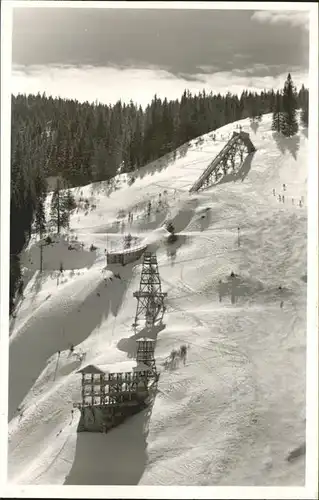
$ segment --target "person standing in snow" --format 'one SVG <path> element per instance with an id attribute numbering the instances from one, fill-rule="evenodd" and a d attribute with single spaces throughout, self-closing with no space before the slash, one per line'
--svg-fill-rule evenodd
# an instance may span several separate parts
<path id="1" fill-rule="evenodd" d="M 278 288 L 280 295 L 281 295 L 282 290 L 282 286 L 280 285 Z M 284 304 L 283 300 L 281 300 L 280 305 L 281 310 L 283 308 L 283 304 Z"/>
<path id="2" fill-rule="evenodd" d="M 294 204 L 294 198 L 292 198 L 292 204 Z"/>
<path id="3" fill-rule="evenodd" d="M 222 301 L 222 280 L 219 280 L 218 285 L 219 303 L 220 302 Z"/>
<path id="4" fill-rule="evenodd" d="M 180 348 L 180 356 L 182 360 L 184 365 L 186 364 L 187 351 L 187 347 L 186 345 L 182 345 Z"/>
<path id="5" fill-rule="evenodd" d="M 285 199 L 284 195 L 282 195 L 282 201 L 284 204 Z"/>
<path id="6" fill-rule="evenodd" d="M 276 194 L 276 192 L 274 188 L 273 190 L 273 196 L 277 195 Z"/>
<path id="7" fill-rule="evenodd" d="M 286 191 L 286 186 L 287 185 L 283 184 L 283 190 Z"/>
<path id="8" fill-rule="evenodd" d="M 281 202 L 281 195 L 279 193 L 278 198 L 279 202 Z"/>

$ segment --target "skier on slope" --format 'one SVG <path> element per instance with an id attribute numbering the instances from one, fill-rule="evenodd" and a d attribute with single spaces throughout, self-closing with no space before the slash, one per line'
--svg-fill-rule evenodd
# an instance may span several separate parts
<path id="1" fill-rule="evenodd" d="M 279 202 L 281 202 L 281 195 L 279 193 L 278 198 Z"/>

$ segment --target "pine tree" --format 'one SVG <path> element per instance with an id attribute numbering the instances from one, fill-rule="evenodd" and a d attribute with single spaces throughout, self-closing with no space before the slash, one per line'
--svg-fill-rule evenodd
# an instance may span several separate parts
<path id="1" fill-rule="evenodd" d="M 69 212 L 67 208 L 66 194 L 61 192 L 60 186 L 60 182 L 58 179 L 57 185 L 53 193 L 51 204 L 51 222 L 55 225 L 57 229 L 57 233 L 60 234 L 61 227 L 62 228 L 68 227 L 69 220 L 68 216 Z"/>
<path id="2" fill-rule="evenodd" d="M 294 135 L 298 132 L 297 109 L 297 94 L 296 89 L 293 83 L 290 73 L 289 73 L 286 81 L 284 86 L 283 95 L 283 109 L 282 118 L 281 131 L 286 137 L 290 137 Z"/>
<path id="3" fill-rule="evenodd" d="M 63 208 L 63 209 L 68 210 L 66 211 L 70 212 L 76 208 L 76 204 L 75 199 L 72 192 L 71 191 L 69 187 L 62 198 Z"/>
<path id="4" fill-rule="evenodd" d="M 282 113 L 281 112 L 282 108 L 281 103 L 282 97 L 278 91 L 274 99 L 273 111 L 272 122 L 272 130 L 277 132 L 281 132 L 282 117 Z"/>
<path id="5" fill-rule="evenodd" d="M 309 119 L 308 101 L 307 99 L 303 104 L 301 113 L 301 117 L 300 117 L 302 125 L 305 127 L 308 127 Z"/>
<path id="6" fill-rule="evenodd" d="M 51 203 L 51 222 L 57 227 L 57 231 L 59 235 L 60 234 L 61 224 L 61 199 L 59 185 L 57 185 L 57 186 L 53 193 Z"/>
<path id="7" fill-rule="evenodd" d="M 44 198 L 40 197 L 37 204 L 36 208 L 35 217 L 35 228 L 36 232 L 40 235 L 40 240 L 42 237 L 42 235 L 46 228 L 46 222 L 44 204 Z"/>

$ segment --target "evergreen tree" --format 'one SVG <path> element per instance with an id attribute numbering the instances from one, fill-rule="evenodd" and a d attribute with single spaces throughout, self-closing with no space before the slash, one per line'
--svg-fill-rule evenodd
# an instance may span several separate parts
<path id="1" fill-rule="evenodd" d="M 301 122 L 304 127 L 308 127 L 309 119 L 308 101 L 308 98 L 303 104 L 301 114 Z"/>
<path id="2" fill-rule="evenodd" d="M 282 116 L 282 112 L 281 114 L 282 107 L 281 103 L 282 97 L 278 91 L 274 99 L 273 109 L 272 124 L 272 130 L 277 132 L 281 132 Z"/>
<path id="3" fill-rule="evenodd" d="M 60 234 L 60 229 L 67 226 L 67 221 L 65 215 L 65 201 L 63 201 L 63 196 L 60 189 L 60 182 L 58 181 L 57 185 L 53 193 L 51 203 L 51 222 L 55 225 L 57 229 L 57 233 Z"/>
<path id="4" fill-rule="evenodd" d="M 283 109 L 282 118 L 281 131 L 286 137 L 290 137 L 294 135 L 298 132 L 297 109 L 297 94 L 296 89 L 293 83 L 290 73 L 289 73 L 286 81 L 284 86 L 283 95 Z"/>
<path id="5" fill-rule="evenodd" d="M 69 212 L 70 212 L 76 208 L 76 204 L 75 199 L 72 192 L 71 192 L 70 188 L 68 188 L 65 193 L 63 197 L 63 208 Z"/>
<path id="6" fill-rule="evenodd" d="M 61 213 L 62 227 L 69 228 L 71 211 L 72 212 L 76 207 L 76 203 L 73 195 L 69 188 L 62 194 L 61 199 Z"/>
<path id="7" fill-rule="evenodd" d="M 20 259 L 18 255 L 15 255 L 11 254 L 10 257 L 10 298 L 9 309 L 10 315 L 13 311 L 14 307 L 14 297 L 19 285 L 20 280 L 22 275 L 21 272 Z"/>
<path id="8" fill-rule="evenodd" d="M 36 232 L 40 235 L 40 238 L 42 238 L 43 231 L 44 233 L 46 229 L 46 221 L 44 205 L 44 200 L 41 196 L 38 201 L 35 213 L 35 228 Z"/>

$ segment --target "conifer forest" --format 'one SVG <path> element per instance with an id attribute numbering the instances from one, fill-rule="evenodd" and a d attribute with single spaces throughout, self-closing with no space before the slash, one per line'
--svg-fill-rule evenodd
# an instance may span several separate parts
<path id="1" fill-rule="evenodd" d="M 308 90 L 303 86 L 297 91 L 289 74 L 282 91 L 267 90 L 257 93 L 244 90 L 240 96 L 229 93 L 224 95 L 202 92 L 194 96 L 186 89 L 180 99 L 171 101 L 155 96 L 145 110 L 131 102 L 127 104 L 120 101 L 113 105 L 75 101 L 38 95 L 12 95 L 11 155 L 10 260 L 10 313 L 14 307 L 14 298 L 21 288 L 21 273 L 19 255 L 31 236 L 32 227 L 40 235 L 44 232 L 47 224 L 44 208 L 44 202 L 48 189 L 47 178 L 56 177 L 63 180 L 63 189 L 70 188 L 100 181 L 108 181 L 118 173 L 133 173 L 141 167 L 175 150 L 192 139 L 235 121 L 248 117 L 252 120 L 261 120 L 264 113 L 273 113 L 272 130 L 289 137 L 299 130 L 295 111 L 300 108 L 302 124 L 308 125 Z M 68 212 L 74 208 L 74 201 L 69 190 L 60 195 L 58 184 L 53 193 L 51 209 L 51 221 L 59 233 L 60 227 L 68 226 Z"/>

